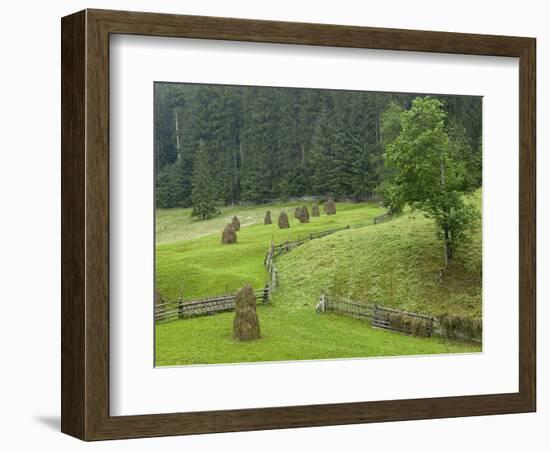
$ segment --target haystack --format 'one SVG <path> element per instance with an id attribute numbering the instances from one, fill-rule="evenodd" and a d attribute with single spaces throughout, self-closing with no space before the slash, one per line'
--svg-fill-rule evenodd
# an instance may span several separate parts
<path id="1" fill-rule="evenodd" d="M 240 222 L 237 216 L 235 215 L 234 215 L 231 222 L 235 231 L 240 231 Z"/>
<path id="2" fill-rule="evenodd" d="M 225 227 L 222 234 L 222 244 L 232 244 L 237 243 L 237 234 L 234 228 L 232 223 L 228 223 Z"/>
<path id="3" fill-rule="evenodd" d="M 336 207 L 335 203 L 332 198 L 330 198 L 325 202 L 324 206 L 324 210 L 327 215 L 332 215 L 336 214 Z"/>
<path id="4" fill-rule="evenodd" d="M 318 205 L 313 205 L 312 208 L 312 216 L 314 217 L 318 217 L 320 216 L 320 212 L 319 207 Z"/>
<path id="5" fill-rule="evenodd" d="M 265 215 L 264 220 L 264 225 L 272 224 L 271 214 L 272 213 L 268 210 Z"/>
<path id="6" fill-rule="evenodd" d="M 304 206 L 300 209 L 300 213 L 298 218 L 301 223 L 309 223 L 309 221 L 310 217 L 309 212 L 306 206 Z"/>
<path id="7" fill-rule="evenodd" d="M 301 208 L 300 207 L 296 207 L 295 209 L 294 216 L 297 219 L 299 219 L 301 211 Z"/>
<path id="8" fill-rule="evenodd" d="M 256 309 L 256 297 L 254 291 L 250 285 L 246 284 L 237 294 L 235 298 L 235 315 L 233 325 L 233 337 L 238 340 L 245 341 L 255 340 L 260 338 L 260 327 Z"/>
<path id="9" fill-rule="evenodd" d="M 288 216 L 285 212 L 281 212 L 278 219 L 278 227 L 281 229 L 289 228 L 289 223 Z"/>

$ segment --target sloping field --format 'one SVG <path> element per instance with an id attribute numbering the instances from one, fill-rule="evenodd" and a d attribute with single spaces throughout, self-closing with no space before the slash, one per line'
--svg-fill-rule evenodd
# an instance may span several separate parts
<path id="1" fill-rule="evenodd" d="M 330 314 L 316 314 L 315 305 L 322 289 L 338 296 L 437 315 L 443 312 L 479 317 L 481 313 L 481 228 L 473 234 L 470 243 L 459 249 L 452 267 L 438 280 L 443 258 L 443 244 L 435 238 L 434 222 L 417 214 L 405 214 L 386 223 L 342 231 L 321 239 L 314 240 L 276 259 L 281 281 L 271 304 L 258 306 L 262 338 L 253 342 L 236 342 L 231 337 L 233 313 L 226 313 L 187 320 L 178 320 L 156 326 L 156 365 L 174 365 L 316 359 L 471 352 L 481 351 L 481 345 L 434 338 L 417 338 L 371 328 L 366 322 Z M 310 224 L 301 224 L 293 218 L 293 205 L 261 207 L 249 213 L 262 222 L 265 210 L 270 208 L 275 223 L 279 210 L 286 209 L 292 224 L 290 230 L 279 230 L 276 225 L 251 224 L 241 227 L 236 245 L 221 245 L 220 240 L 221 229 L 235 212 L 230 210 L 220 221 L 213 234 L 189 240 L 157 245 L 157 285 L 163 295 L 174 299 L 183 284 L 185 298 L 202 297 L 238 289 L 247 281 L 260 288 L 267 278 L 262 262 L 271 239 L 278 243 L 324 229 L 371 222 L 373 217 L 383 211 L 371 204 L 338 204 L 338 215 L 312 218 Z M 480 204 L 482 195 L 477 194 L 473 200 Z M 237 212 L 243 224 L 244 212 Z"/>
<path id="2" fill-rule="evenodd" d="M 440 274 L 444 258 L 443 243 L 436 238 L 434 222 L 420 214 L 404 214 L 399 217 L 379 225 L 340 232 L 302 246 L 279 258 L 277 266 L 284 280 L 276 296 L 282 300 L 286 298 L 301 299 L 295 303 L 313 305 L 321 290 L 340 297 L 434 315 L 446 314 L 481 317 L 482 301 L 481 226 L 471 235 L 470 241 L 459 248 L 450 268 Z M 481 206 L 481 193 L 476 193 L 471 200 Z"/>

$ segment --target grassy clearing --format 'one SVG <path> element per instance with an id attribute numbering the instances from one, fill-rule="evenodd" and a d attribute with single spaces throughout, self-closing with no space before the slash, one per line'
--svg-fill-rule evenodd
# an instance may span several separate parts
<path id="1" fill-rule="evenodd" d="M 259 341 L 242 343 L 234 341 L 231 336 L 233 313 L 228 313 L 156 325 L 156 365 L 174 365 L 338 358 L 476 352 L 482 350 L 479 345 L 433 338 L 416 338 L 371 328 L 366 322 L 330 314 L 315 314 L 315 306 L 320 290 L 324 289 L 344 297 L 435 314 L 442 312 L 479 316 L 481 312 L 481 230 L 475 233 L 470 244 L 459 250 L 452 268 L 445 273 L 442 282 L 438 283 L 438 275 L 443 259 L 442 243 L 436 239 L 433 222 L 419 215 L 407 214 L 386 223 L 337 233 L 322 239 L 312 241 L 278 258 L 277 265 L 280 272 L 280 285 L 274 296 L 272 304 L 258 306 L 262 337 Z M 189 240 L 157 244 L 157 287 L 169 298 L 175 298 L 183 279 L 186 298 L 217 294 L 226 287 L 232 292 L 249 281 L 256 287 L 262 286 L 266 276 L 262 263 L 268 243 L 272 238 L 277 242 L 311 232 L 352 224 L 371 222 L 373 217 L 383 211 L 371 204 L 337 204 L 338 215 L 311 218 L 311 224 L 301 224 L 293 218 L 294 205 L 270 206 L 274 222 L 282 209 L 289 213 L 292 228 L 280 231 L 276 225 L 265 226 L 261 224 L 266 207 L 249 208 L 243 213 L 230 208 L 223 212 L 223 217 L 200 223 L 212 234 L 200 237 L 200 228 L 188 223 L 188 214 L 183 214 L 179 223 L 175 213 L 171 219 L 181 227 L 197 228 L 189 232 L 173 229 L 168 236 L 187 235 Z M 234 213 L 238 213 L 242 226 L 236 245 L 220 245 L 221 228 Z M 166 220 L 164 213 L 158 213 L 157 220 Z M 473 200 L 481 204 L 481 195 L 477 194 Z"/>
<path id="2" fill-rule="evenodd" d="M 372 203 L 339 203 L 337 215 L 312 217 L 310 223 L 301 224 L 293 215 L 296 204 L 272 205 L 247 208 L 241 210 L 231 207 L 223 210 L 221 216 L 207 221 L 196 221 L 190 218 L 190 210 L 158 211 L 157 216 L 157 230 L 170 221 L 170 232 L 157 231 L 162 238 L 156 247 L 156 285 L 162 295 L 169 299 L 176 299 L 182 289 L 185 298 L 199 298 L 237 290 L 247 282 L 258 288 L 263 287 L 266 280 L 266 273 L 263 264 L 265 254 L 272 238 L 277 243 L 304 236 L 310 233 L 327 229 L 362 223 L 371 223 L 374 216 L 384 211 Z M 238 234 L 238 244 L 221 245 L 221 231 L 234 214 L 237 214 L 241 222 L 241 230 Z M 290 228 L 281 230 L 276 223 L 280 211 L 286 211 L 289 216 Z M 271 210 L 274 223 L 270 225 L 263 225 L 263 219 L 267 209 Z M 188 236 L 185 240 L 174 242 L 165 242 L 174 236 Z M 207 235 L 198 237 L 202 232 Z"/>

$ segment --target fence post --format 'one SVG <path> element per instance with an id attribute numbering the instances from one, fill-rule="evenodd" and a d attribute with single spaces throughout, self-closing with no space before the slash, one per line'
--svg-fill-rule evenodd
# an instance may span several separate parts
<path id="1" fill-rule="evenodd" d="M 184 310 L 184 306 L 183 299 L 180 297 L 178 300 L 178 316 L 179 318 L 183 318 Z"/>

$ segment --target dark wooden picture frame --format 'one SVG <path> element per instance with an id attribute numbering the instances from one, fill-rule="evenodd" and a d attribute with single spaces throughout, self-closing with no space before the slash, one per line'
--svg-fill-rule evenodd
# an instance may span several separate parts
<path id="1" fill-rule="evenodd" d="M 175 435 L 390 421 L 527 412 L 536 411 L 536 178 L 536 96 L 536 39 L 530 38 L 343 26 L 98 10 L 86 10 L 62 18 L 62 363 L 62 432 L 86 440 L 94 440 Z M 130 416 L 109 416 L 109 38 L 110 34 L 123 34 L 375 49 L 513 57 L 519 58 L 519 170 L 519 391 L 514 393 L 265 408 Z"/>

